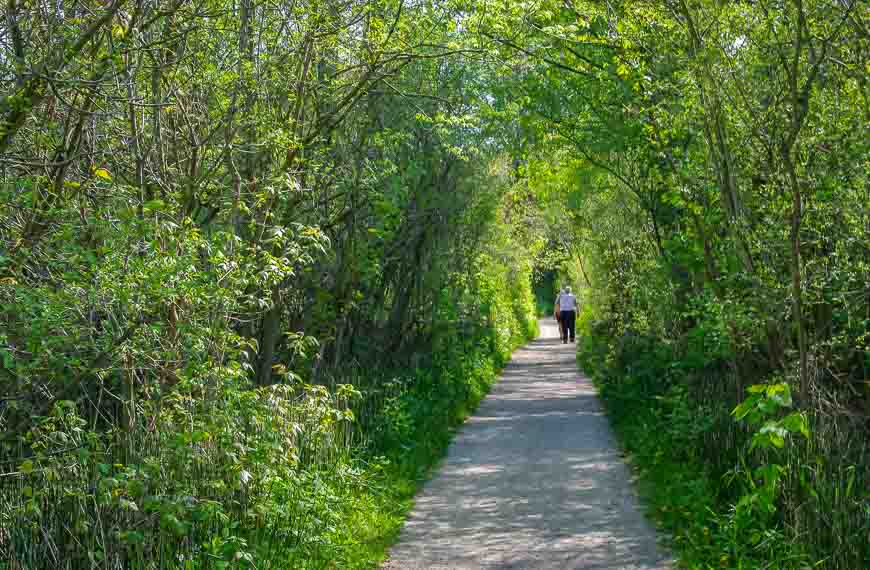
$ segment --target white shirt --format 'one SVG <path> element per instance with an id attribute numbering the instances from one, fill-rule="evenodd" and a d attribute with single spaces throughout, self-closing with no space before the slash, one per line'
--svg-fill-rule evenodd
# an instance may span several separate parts
<path id="1" fill-rule="evenodd" d="M 559 304 L 561 311 L 576 311 L 577 305 L 576 297 L 571 293 L 561 293 L 558 298 L 557 301 Z"/>

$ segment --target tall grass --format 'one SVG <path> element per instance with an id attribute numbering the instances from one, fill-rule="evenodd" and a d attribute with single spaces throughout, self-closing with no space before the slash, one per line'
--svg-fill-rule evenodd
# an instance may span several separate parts
<path id="1" fill-rule="evenodd" d="M 0 493 L 0 513 L 6 530 L 0 547 L 9 568 L 169 568 L 191 560 L 195 567 L 276 559 L 301 549 L 317 553 L 318 543 L 310 540 L 327 532 L 350 498 L 344 489 L 365 484 L 365 473 L 352 470 L 349 456 L 351 441 L 343 427 L 342 398 L 320 387 L 300 388 L 277 386 L 256 391 L 226 390 L 221 398 L 201 400 L 188 396 L 154 415 L 146 414 L 134 426 L 101 434 L 89 430 L 72 405 L 60 405 L 31 432 L 33 455 L 19 463 L 16 470 L 5 474 Z"/>
<path id="2" fill-rule="evenodd" d="M 835 393 L 817 390 L 812 403 L 803 405 L 810 425 L 809 437 L 787 438 L 782 449 L 752 449 L 753 430 L 730 413 L 739 402 L 737 387 L 749 385 L 762 379 L 738 378 L 726 367 L 682 368 L 674 350 L 653 339 L 635 338 L 624 344 L 612 343 L 604 335 L 584 338 L 579 355 L 582 366 L 596 379 L 615 427 L 640 476 L 642 490 L 653 516 L 669 531 L 683 568 L 803 569 L 808 567 L 846 570 L 870 567 L 870 455 L 866 419 L 835 400 Z M 755 504 L 760 483 L 757 468 L 773 464 L 783 466 L 771 512 Z"/>
<path id="3" fill-rule="evenodd" d="M 413 369 L 366 369 L 350 366 L 324 374 L 321 385 L 306 385 L 296 381 L 257 389 L 229 381 L 219 385 L 179 384 L 170 399 L 137 403 L 135 412 L 103 419 L 110 429 L 97 431 L 72 402 L 61 402 L 12 448 L 6 448 L 0 468 L 0 567 L 4 570 L 42 569 L 285 568 L 373 568 L 382 557 L 396 534 L 418 483 L 446 449 L 452 428 L 463 420 L 487 391 L 510 350 L 535 332 L 528 322 L 497 341 L 492 330 L 454 344 Z"/>

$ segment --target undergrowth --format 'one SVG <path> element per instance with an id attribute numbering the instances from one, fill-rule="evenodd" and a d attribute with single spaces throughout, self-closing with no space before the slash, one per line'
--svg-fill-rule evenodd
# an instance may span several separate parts
<path id="1" fill-rule="evenodd" d="M 624 337 L 618 341 L 609 338 L 601 325 L 594 334 L 585 335 L 577 350 L 581 367 L 593 377 L 629 461 L 638 476 L 639 491 L 652 518 L 668 533 L 675 556 L 683 568 L 784 569 L 825 568 L 847 570 L 869 567 L 870 510 L 866 442 L 847 439 L 848 426 L 834 427 L 829 419 L 803 411 L 795 411 L 788 382 L 771 380 L 748 387 L 742 402 L 728 397 L 723 388 L 733 384 L 726 374 L 709 368 L 700 370 L 683 365 L 677 348 L 650 338 Z"/>
<path id="2" fill-rule="evenodd" d="M 515 347 L 534 336 L 536 328 L 530 291 L 489 275 L 470 312 L 448 299 L 437 309 L 442 322 L 455 323 L 431 343 L 432 352 L 417 354 L 417 367 L 363 367 L 351 365 L 331 370 L 316 384 L 287 371 L 281 383 L 253 388 L 245 377 L 242 343 L 225 367 L 212 366 L 182 374 L 166 397 L 130 401 L 107 426 L 101 417 L 86 419 L 75 402 L 61 399 L 46 415 L 33 416 L 32 427 L 12 443 L 4 443 L 0 484 L 0 570 L 55 568 L 157 569 L 294 568 L 376 568 L 395 539 L 418 485 L 444 453 L 453 429 L 475 409 Z"/>
<path id="3" fill-rule="evenodd" d="M 364 391 L 368 405 L 380 408 L 380 414 L 366 413 L 360 427 L 361 432 L 367 434 L 368 441 L 358 459 L 372 477 L 370 486 L 362 492 L 366 500 L 342 521 L 343 531 L 335 536 L 335 547 L 328 558 L 310 560 L 302 556 L 293 559 L 293 568 L 374 568 L 383 560 L 387 549 L 397 538 L 418 487 L 425 480 L 444 454 L 455 430 L 474 410 L 493 384 L 509 353 L 521 342 L 534 336 L 534 330 L 528 327 L 522 336 L 514 337 L 508 349 L 494 351 L 484 343 L 469 343 L 449 358 L 444 355 L 436 368 L 402 376 L 396 376 L 389 382 L 380 383 L 383 388 Z"/>

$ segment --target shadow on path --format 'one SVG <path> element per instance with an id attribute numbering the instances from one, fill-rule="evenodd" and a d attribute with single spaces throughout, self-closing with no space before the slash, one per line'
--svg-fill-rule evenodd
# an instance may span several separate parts
<path id="1" fill-rule="evenodd" d="M 591 382 L 577 371 L 574 344 L 561 345 L 554 321 L 541 321 L 542 337 L 515 352 L 497 384 L 458 433 L 435 477 L 422 488 L 384 570 L 485 569 L 657 569 L 670 567 L 664 554 L 656 546 L 656 533 L 640 512 L 628 475 Z"/>

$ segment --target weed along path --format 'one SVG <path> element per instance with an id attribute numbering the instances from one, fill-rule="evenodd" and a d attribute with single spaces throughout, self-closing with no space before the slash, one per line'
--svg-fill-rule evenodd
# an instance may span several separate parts
<path id="1" fill-rule="evenodd" d="M 457 434 L 436 474 L 421 490 L 384 570 L 535 569 L 661 569 L 670 567 L 664 552 L 656 544 L 656 532 L 641 512 L 613 435 L 591 382 L 577 371 L 574 344 L 561 345 L 554 320 L 541 321 L 542 336 L 515 353 L 498 384 Z"/>

